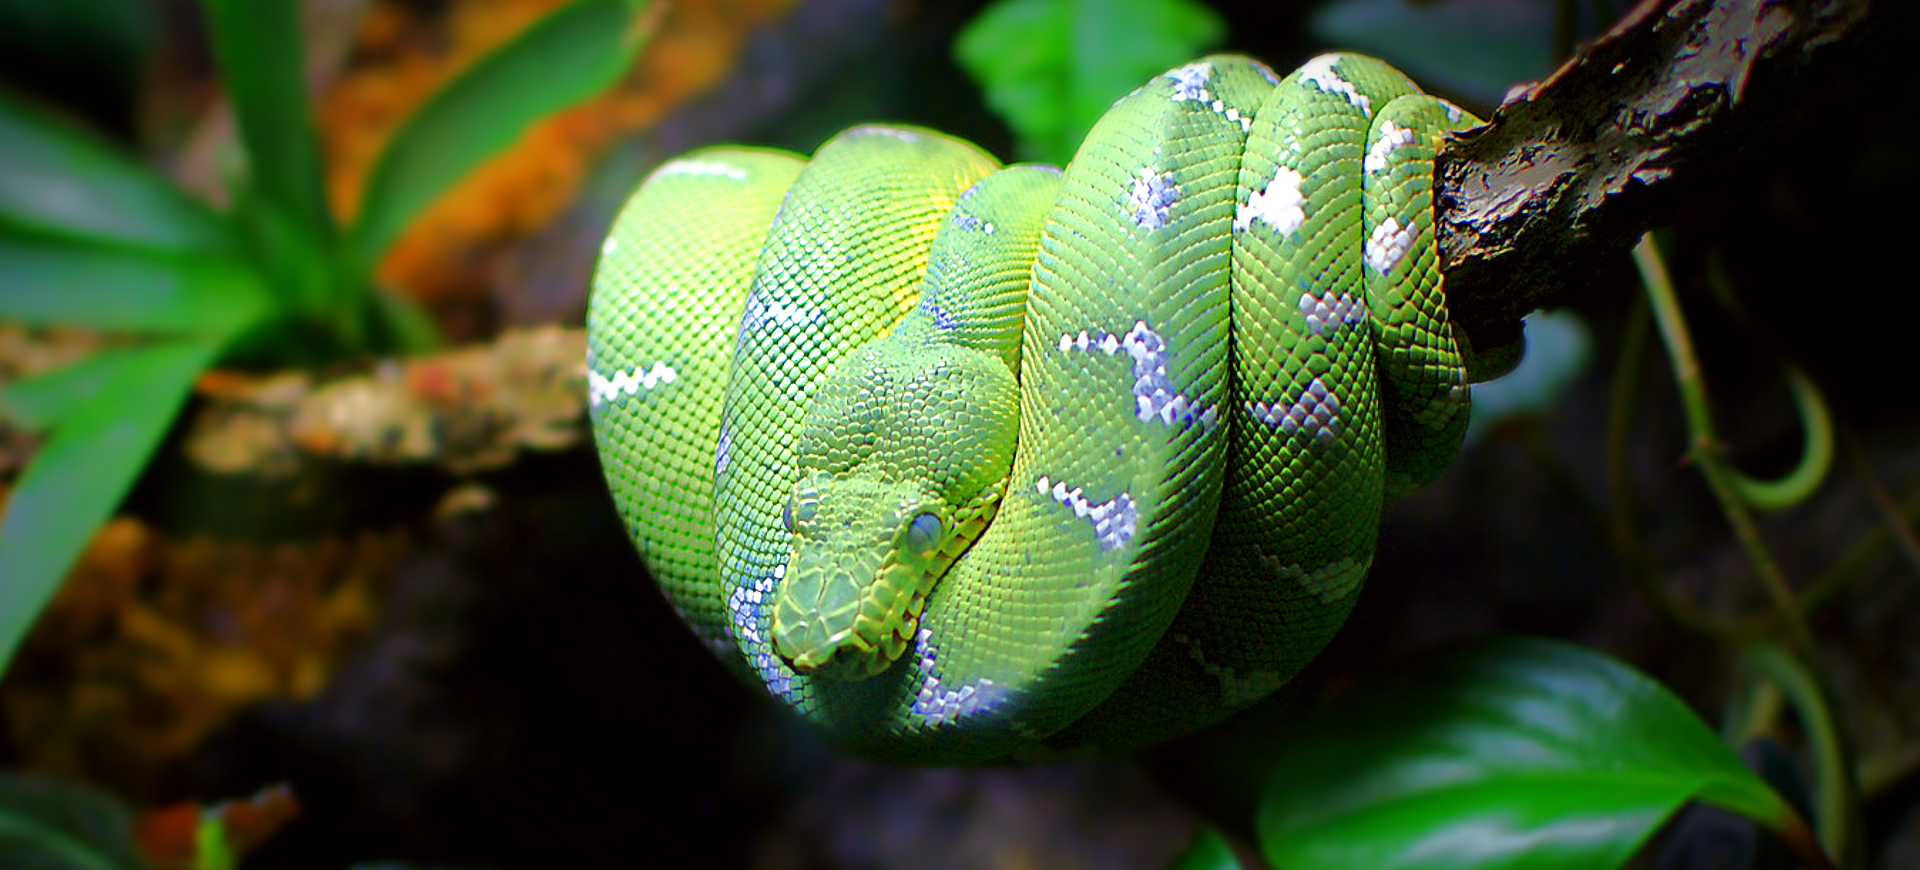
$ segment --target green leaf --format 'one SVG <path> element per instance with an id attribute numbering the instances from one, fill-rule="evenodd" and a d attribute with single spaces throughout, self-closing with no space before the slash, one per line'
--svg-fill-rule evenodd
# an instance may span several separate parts
<path id="1" fill-rule="evenodd" d="M 270 311 L 270 300 L 260 278 L 245 264 L 227 257 L 107 247 L 0 232 L 0 261 L 7 265 L 0 273 L 0 318 L 40 325 L 67 325 L 146 333 L 179 333 L 223 338 L 259 321 Z"/>
<path id="2" fill-rule="evenodd" d="M 620 78 L 650 34 L 653 17 L 643 15 L 649 4 L 643 0 L 577 0 L 551 13 L 453 79 L 415 112 L 395 134 L 373 169 L 352 230 L 352 248 L 361 263 L 374 263 L 414 218 L 456 181 L 513 141 L 538 119 L 598 94 Z"/>
<path id="3" fill-rule="evenodd" d="M 69 397 L 61 411 L 62 422 L 39 449 L 12 490 L 0 522 L 0 675 L 4 673 L 19 643 L 98 528 L 125 497 L 181 409 L 195 379 L 216 357 L 220 343 L 205 340 L 172 342 L 111 350 L 102 372 L 82 381 L 88 393 Z"/>
<path id="4" fill-rule="evenodd" d="M 1205 828 L 1197 833 L 1193 842 L 1172 864 L 1170 870 L 1241 870 L 1242 866 L 1223 836 L 1211 828 Z"/>
<path id="5" fill-rule="evenodd" d="M 1604 868 L 1621 866 L 1687 799 L 1701 800 L 1753 819 L 1776 831 L 1800 825 L 1792 810 L 1686 707 L 1658 684 L 1610 658 L 1553 640 L 1501 638 L 1436 653 L 1331 703 L 1288 738 L 1258 812 L 1256 825 L 1265 854 L 1274 865 L 1299 870 L 1327 867 L 1412 868 Z"/>
<path id="6" fill-rule="evenodd" d="M 195 832 L 196 870 L 233 870 L 239 862 L 222 817 L 215 813 L 203 813 Z"/>
<path id="7" fill-rule="evenodd" d="M 147 870 L 134 842 L 132 816 L 124 805 L 108 795 L 82 785 L 46 778 L 0 773 L 0 865 L 13 870 Z"/>
<path id="8" fill-rule="evenodd" d="M 1497 105 L 1511 85 L 1542 78 L 1554 69 L 1554 17 L 1560 4 L 1525 0 L 1468 3 L 1456 2 L 1413 3 L 1408 0 L 1340 0 L 1320 8 L 1309 20 L 1308 29 L 1323 44 L 1370 53 L 1402 70 L 1425 88 L 1448 93 L 1484 106 Z"/>
<path id="9" fill-rule="evenodd" d="M 444 347 L 446 342 L 436 322 L 415 302 L 394 292 L 376 289 L 371 294 L 369 315 L 376 346 L 391 349 L 406 355 L 425 354 Z"/>
<path id="10" fill-rule="evenodd" d="M 41 232 L 179 252 L 222 253 L 234 248 L 228 232 L 217 213 L 173 187 L 170 182 L 86 133 L 27 104 L 19 98 L 0 89 L 0 191 L 0 222 Z"/>
<path id="11" fill-rule="evenodd" d="M 110 349 L 95 353 L 69 365 L 0 385 L 0 413 L 28 431 L 44 432 L 57 426 L 105 389 L 125 364 L 120 350 Z"/>
<path id="12" fill-rule="evenodd" d="M 205 0 L 203 5 L 215 59 L 232 106 L 247 157 L 251 185 L 280 206 L 307 234 L 316 239 L 332 239 L 333 227 L 323 191 L 321 163 L 305 85 L 298 3 L 251 0 Z"/>
<path id="13" fill-rule="evenodd" d="M 338 247 L 330 238 L 317 236 L 257 188 L 242 186 L 234 191 L 231 218 L 255 266 L 271 290 L 277 306 L 284 312 L 322 320 L 363 302 L 365 282 L 342 278 L 336 260 Z"/>
<path id="14" fill-rule="evenodd" d="M 1020 158 L 1065 165 L 1086 134 L 1114 100 L 1165 70 L 1192 60 L 1222 41 L 1225 26 L 1214 12 L 1191 0 L 1125 0 L 1116 3 L 1087 0 L 999 0 L 967 25 L 954 44 L 955 59 L 983 89 L 987 104 L 1013 128 Z"/>

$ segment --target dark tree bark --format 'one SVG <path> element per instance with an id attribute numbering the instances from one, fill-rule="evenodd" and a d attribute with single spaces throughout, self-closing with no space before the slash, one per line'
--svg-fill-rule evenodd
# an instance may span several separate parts
<path id="1" fill-rule="evenodd" d="M 1833 55 L 1835 45 L 1864 31 L 1871 0 L 1646 0 L 1609 32 L 1581 50 L 1545 81 L 1515 88 L 1485 126 L 1462 135 L 1439 156 L 1436 167 L 1437 229 L 1450 309 L 1478 348 L 1499 347 L 1518 337 L 1518 319 L 1531 310 L 1556 304 L 1604 271 L 1604 261 L 1622 256 L 1643 232 L 1665 224 L 1694 191 L 1709 164 L 1798 108 L 1771 95 Z"/>

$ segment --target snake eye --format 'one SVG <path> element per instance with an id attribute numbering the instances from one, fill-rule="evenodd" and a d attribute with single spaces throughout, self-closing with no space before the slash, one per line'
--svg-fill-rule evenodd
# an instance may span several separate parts
<path id="1" fill-rule="evenodd" d="M 817 514 L 819 501 L 817 494 L 812 489 L 795 494 L 782 508 L 782 521 L 788 533 L 796 533 L 799 526 L 811 523 Z"/>
<path id="2" fill-rule="evenodd" d="M 921 513 L 913 518 L 905 530 L 904 545 L 907 550 L 923 556 L 930 556 L 936 551 L 942 531 L 942 524 L 939 518 L 931 513 Z"/>

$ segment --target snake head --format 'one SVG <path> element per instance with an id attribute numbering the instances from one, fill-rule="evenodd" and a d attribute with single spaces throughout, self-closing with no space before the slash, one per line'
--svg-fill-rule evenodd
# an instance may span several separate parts
<path id="1" fill-rule="evenodd" d="M 935 580 L 953 560 L 956 526 L 947 502 L 910 482 L 888 482 L 857 476 L 816 472 L 803 476 L 783 508 L 782 518 L 794 540 L 787 571 L 776 595 L 772 632 L 776 650 L 799 672 L 858 680 L 881 672 L 901 656 L 916 630 L 921 607 Z"/>
<path id="2" fill-rule="evenodd" d="M 776 651 L 801 672 L 856 680 L 882 672 L 902 656 L 916 635 L 923 604 L 941 575 L 982 532 L 996 510 L 1011 463 L 1018 425 L 1018 384 L 997 354 L 929 342 L 930 320 L 916 339 L 911 328 L 894 332 L 853 351 L 826 380 L 812 400 L 794 448 L 800 472 L 781 513 L 792 544 L 786 571 L 775 594 L 772 634 Z"/>

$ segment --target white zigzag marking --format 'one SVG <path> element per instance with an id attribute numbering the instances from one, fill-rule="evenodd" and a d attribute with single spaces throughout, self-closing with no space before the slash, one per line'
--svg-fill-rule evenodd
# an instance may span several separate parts
<path id="1" fill-rule="evenodd" d="M 1396 219 L 1388 217 L 1384 222 L 1375 226 L 1365 244 L 1364 257 L 1366 264 L 1380 274 L 1387 275 L 1410 250 L 1414 241 L 1413 228 L 1400 226 Z"/>
<path id="2" fill-rule="evenodd" d="M 1129 493 L 1121 492 L 1112 499 L 1096 504 L 1085 497 L 1083 487 L 1069 489 L 1063 481 L 1053 481 L 1042 475 L 1036 482 L 1036 491 L 1073 510 L 1074 514 L 1092 526 L 1102 550 L 1111 550 L 1129 544 L 1135 535 L 1138 517 L 1137 508 Z"/>
<path id="3" fill-rule="evenodd" d="M 1401 127 L 1389 119 L 1381 122 L 1380 135 L 1370 145 L 1363 161 L 1363 172 L 1371 174 L 1385 169 L 1390 152 L 1394 149 L 1414 145 L 1418 138 L 1412 129 Z"/>
<path id="4" fill-rule="evenodd" d="M 1256 218 L 1271 227 L 1283 237 L 1289 236 L 1304 223 L 1304 198 L 1301 188 L 1304 176 L 1292 168 L 1280 166 L 1263 191 L 1252 191 L 1248 200 L 1237 208 L 1234 223 L 1235 230 L 1246 231 Z"/>
<path id="5" fill-rule="evenodd" d="M 673 175 L 686 175 L 722 177 L 732 180 L 745 180 L 748 174 L 745 169 L 719 162 L 676 159 L 661 165 L 654 173 L 655 177 Z"/>
<path id="6" fill-rule="evenodd" d="M 1344 326 L 1355 325 L 1365 321 L 1366 312 L 1360 299 L 1353 294 L 1345 292 L 1336 292 L 1329 290 L 1325 296 L 1316 298 L 1309 293 L 1303 292 L 1298 301 L 1298 308 L 1305 317 L 1309 334 L 1326 335 Z"/>
<path id="7" fill-rule="evenodd" d="M 1353 84 L 1340 77 L 1333 65 L 1342 57 L 1336 54 L 1325 54 L 1312 59 L 1300 68 L 1302 79 L 1314 83 L 1321 91 L 1343 95 L 1350 104 L 1366 114 L 1371 114 L 1371 99 L 1358 91 Z"/>
<path id="8" fill-rule="evenodd" d="M 1151 167 L 1143 167 L 1138 177 L 1132 181 L 1128 203 L 1132 208 L 1132 219 L 1138 225 L 1150 230 L 1165 226 L 1169 212 L 1180 196 L 1180 191 L 1171 172 L 1160 172 Z"/>
<path id="9" fill-rule="evenodd" d="M 1217 409 L 1211 406 L 1201 411 L 1191 399 L 1176 391 L 1166 368 L 1171 354 L 1163 337 L 1142 321 L 1136 321 L 1135 325 L 1124 337 L 1097 331 L 1082 330 L 1076 334 L 1063 333 L 1056 345 L 1062 353 L 1072 350 L 1096 351 L 1112 357 L 1124 349 L 1130 357 L 1137 419 L 1143 422 L 1158 421 L 1165 425 L 1199 423 L 1209 431 L 1218 423 Z"/>
<path id="10" fill-rule="evenodd" d="M 921 687 L 910 707 L 911 711 L 934 725 L 948 724 L 985 706 L 991 706 L 1006 696 L 1006 690 L 985 677 L 957 688 L 943 690 L 940 680 L 934 673 L 938 655 L 930 640 L 931 630 L 921 627 L 917 637 L 916 668 L 921 676 Z"/>
<path id="11" fill-rule="evenodd" d="M 589 370 L 589 389 L 590 407 L 597 407 L 603 403 L 613 401 L 621 395 L 632 396 L 643 390 L 651 390 L 658 386 L 675 383 L 679 375 L 666 361 L 657 361 L 643 373 L 637 364 L 633 369 L 616 372 L 611 378 L 603 376 L 597 371 Z"/>
<path id="12" fill-rule="evenodd" d="M 1276 426 L 1285 432 L 1306 431 L 1316 444 L 1325 444 L 1338 437 L 1342 428 L 1340 416 L 1342 407 L 1338 398 L 1319 377 L 1314 377 L 1298 400 L 1291 402 L 1248 402 L 1246 408 L 1255 419 L 1269 426 Z"/>

